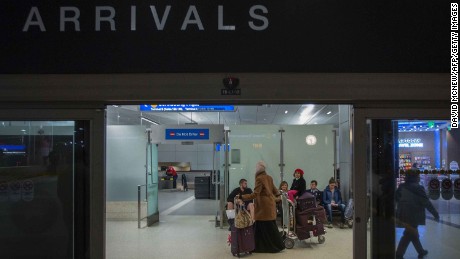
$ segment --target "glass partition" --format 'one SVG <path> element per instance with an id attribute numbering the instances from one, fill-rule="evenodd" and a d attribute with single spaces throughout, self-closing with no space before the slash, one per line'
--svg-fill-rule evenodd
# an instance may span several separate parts
<path id="1" fill-rule="evenodd" d="M 148 175 L 147 186 L 147 221 L 149 226 L 159 220 L 158 215 L 159 210 L 158 209 L 158 152 L 158 148 L 157 144 L 153 144 L 149 143 L 147 147 L 147 171 Z"/>
<path id="2" fill-rule="evenodd" d="M 229 138 L 231 154 L 230 156 L 235 161 L 239 161 L 239 163 L 231 163 L 229 171 L 229 191 L 230 191 L 239 186 L 239 180 L 243 178 L 247 179 L 249 188 L 254 188 L 255 180 L 255 167 L 257 162 L 261 160 L 265 161 L 267 168 L 267 173 L 273 177 L 276 187 L 280 182 L 280 170 L 279 166 L 280 160 L 280 134 L 279 132 L 280 126 L 274 125 L 265 125 L 261 126 L 255 125 L 235 125 L 230 127 L 230 134 Z M 232 154 L 233 150 L 238 150 L 239 160 L 238 160 L 236 155 Z"/>
<path id="3" fill-rule="evenodd" d="M 74 202 L 74 171 L 85 166 L 85 159 L 84 152 L 86 143 L 84 137 L 85 127 L 74 121 L 2 121 L 0 125 L 0 249 L 2 258 L 73 258 L 75 229 L 74 220 L 75 207 Z"/>
<path id="4" fill-rule="evenodd" d="M 450 128 L 450 121 L 434 120 L 368 120 L 370 144 L 368 150 L 370 157 L 368 172 L 368 182 L 370 199 L 369 244 L 371 253 L 367 256 L 374 258 L 421 258 L 425 256 L 439 258 L 453 258 L 458 257 L 460 249 L 455 240 L 460 233 L 460 182 L 458 174 L 458 162 L 460 158 L 460 131 Z"/>
<path id="5" fill-rule="evenodd" d="M 316 180 L 318 184 L 317 188 L 323 191 L 328 184 L 329 179 L 334 176 L 334 134 L 332 125 L 293 125 L 291 126 L 283 126 L 284 131 L 283 135 L 284 139 L 284 162 L 285 166 L 284 173 L 284 180 L 288 182 L 290 187 L 293 180 L 293 173 L 296 168 L 301 168 L 304 172 L 304 177 L 307 182 L 307 190 L 311 180 Z"/>

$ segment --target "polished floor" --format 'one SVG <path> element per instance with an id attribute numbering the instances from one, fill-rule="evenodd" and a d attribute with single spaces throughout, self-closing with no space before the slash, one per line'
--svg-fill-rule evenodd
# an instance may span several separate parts
<path id="1" fill-rule="evenodd" d="M 193 190 L 186 192 L 175 192 L 164 190 L 159 193 L 160 222 L 151 227 L 145 227 L 145 220 L 141 229 L 137 229 L 137 221 L 107 221 L 106 244 L 106 258 L 110 259 L 153 258 L 234 258 L 227 243 L 228 229 L 215 227 L 215 217 L 217 209 L 217 202 L 205 199 L 194 199 Z M 457 258 L 460 253 L 460 247 L 458 243 L 460 231 L 458 214 L 454 213 L 459 207 L 458 200 L 453 199 L 448 205 L 444 202 L 433 202 L 440 210 L 442 222 L 438 223 L 428 218 L 426 226 L 419 227 L 422 242 L 430 254 L 426 258 Z M 298 241 L 293 249 L 287 249 L 277 254 L 255 254 L 243 256 L 245 258 L 313 258 L 318 259 L 325 258 L 339 258 L 343 259 L 352 258 L 352 244 L 353 240 L 352 229 L 347 228 L 343 229 L 336 227 L 327 230 L 325 244 L 319 244 L 316 238 L 303 241 Z M 405 256 L 406 259 L 417 258 L 417 255 L 411 244 Z M 399 240 L 402 233 L 402 229 L 397 229 L 395 240 Z"/>

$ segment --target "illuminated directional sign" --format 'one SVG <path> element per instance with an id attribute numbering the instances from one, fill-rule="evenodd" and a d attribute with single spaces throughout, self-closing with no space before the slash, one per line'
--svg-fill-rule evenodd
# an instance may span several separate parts
<path id="1" fill-rule="evenodd" d="M 154 111 L 175 112 L 194 111 L 201 112 L 212 111 L 231 112 L 235 111 L 235 110 L 234 106 L 230 105 L 210 105 L 188 104 L 162 104 L 154 105 L 156 104 L 153 104 L 149 105 L 140 105 L 140 111 Z"/>
<path id="2" fill-rule="evenodd" d="M 209 138 L 209 129 L 165 129 L 165 139 L 170 140 L 208 140 Z"/>

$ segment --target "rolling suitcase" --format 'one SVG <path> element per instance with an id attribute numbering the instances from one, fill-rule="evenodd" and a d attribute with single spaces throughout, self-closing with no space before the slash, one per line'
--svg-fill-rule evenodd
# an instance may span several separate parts
<path id="1" fill-rule="evenodd" d="M 254 230 L 253 226 L 246 227 L 241 229 L 237 228 L 233 225 L 231 227 L 231 252 L 234 256 L 238 256 L 239 258 L 240 253 L 244 253 L 249 254 L 255 249 Z"/>

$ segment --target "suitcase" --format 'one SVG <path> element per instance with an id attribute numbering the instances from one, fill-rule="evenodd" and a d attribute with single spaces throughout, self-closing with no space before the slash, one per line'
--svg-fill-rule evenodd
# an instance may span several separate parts
<path id="1" fill-rule="evenodd" d="M 240 253 L 246 253 L 250 254 L 255 248 L 254 231 L 254 227 L 250 226 L 246 228 L 239 229 L 232 225 L 231 228 L 231 252 L 234 256 L 238 256 L 239 258 Z"/>
<path id="2" fill-rule="evenodd" d="M 347 205 L 344 213 L 344 217 L 347 219 L 352 219 L 353 217 L 353 213 L 354 207 L 353 209 L 354 205 L 353 200 L 354 199 L 350 198 Z"/>
<path id="3" fill-rule="evenodd" d="M 326 213 L 324 207 L 320 206 L 316 207 L 318 208 L 315 208 L 314 212 L 317 222 L 319 222 L 323 224 L 327 222 L 327 218 Z"/>
<path id="4" fill-rule="evenodd" d="M 312 194 L 308 192 L 306 192 L 301 195 L 301 196 L 297 198 L 297 208 L 301 211 L 303 211 L 309 209 L 316 208 L 317 204 L 316 203 L 316 197 Z"/>
<path id="5" fill-rule="evenodd" d="M 296 209 L 295 214 L 296 218 L 295 227 L 295 233 L 297 236 L 299 240 L 304 240 L 310 238 L 310 232 L 311 230 L 312 232 L 315 227 L 313 224 L 313 215 L 314 217 L 313 211 L 305 210 L 301 210 L 297 208 Z"/>

